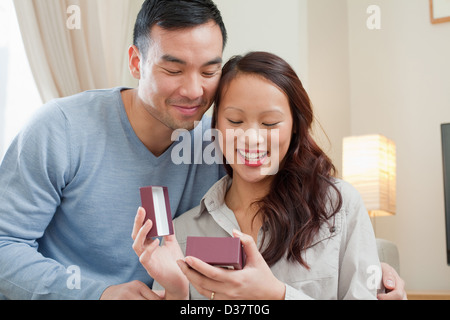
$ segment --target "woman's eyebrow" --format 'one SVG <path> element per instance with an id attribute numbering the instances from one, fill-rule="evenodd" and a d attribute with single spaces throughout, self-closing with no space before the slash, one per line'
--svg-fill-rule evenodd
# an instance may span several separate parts
<path id="1" fill-rule="evenodd" d="M 224 106 L 224 111 L 227 110 L 232 110 L 241 112 L 245 112 L 245 110 L 241 108 L 233 106 L 226 106 L 225 108 Z M 261 114 L 277 113 L 283 115 L 284 115 L 284 112 L 283 112 L 277 108 L 277 109 L 268 110 L 266 111 L 262 111 Z"/>
<path id="2" fill-rule="evenodd" d="M 224 111 L 227 110 L 231 110 L 229 109 L 241 112 L 244 112 L 244 110 L 240 108 L 232 106 L 226 106 L 225 108 L 224 106 Z"/>

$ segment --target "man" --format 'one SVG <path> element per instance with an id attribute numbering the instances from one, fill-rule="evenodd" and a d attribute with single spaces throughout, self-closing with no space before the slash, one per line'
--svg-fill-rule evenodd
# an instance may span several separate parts
<path id="1" fill-rule="evenodd" d="M 42 107 L 35 117 L 13 142 L 0 168 L 0 296 L 10 299 L 157 299 L 151 288 L 151 281 L 132 249 L 131 233 L 136 209 L 140 204 L 139 187 L 151 185 L 163 185 L 169 188 L 172 213 L 176 216 L 197 205 L 204 194 L 225 173 L 220 165 L 190 164 L 175 165 L 171 158 L 173 149 L 184 139 L 172 142 L 172 133 L 179 128 L 190 130 L 191 137 L 209 128 L 211 121 L 205 118 L 194 130 L 194 122 L 201 120 L 205 111 L 210 107 L 221 74 L 222 54 L 227 37 L 220 13 L 210 0 L 187 1 L 147 0 L 143 5 L 136 22 L 133 46 L 129 50 L 130 72 L 140 81 L 137 89 L 118 88 L 92 91 L 53 101 Z"/>

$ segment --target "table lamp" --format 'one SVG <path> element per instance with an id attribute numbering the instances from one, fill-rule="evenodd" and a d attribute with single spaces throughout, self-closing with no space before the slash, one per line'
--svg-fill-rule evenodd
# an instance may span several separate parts
<path id="1" fill-rule="evenodd" d="M 366 135 L 362 136 L 354 136 L 344 138 L 343 145 L 343 179 L 353 185 L 360 193 L 370 216 L 373 217 L 395 215 L 396 211 L 396 148 L 394 142 L 381 135 Z"/>

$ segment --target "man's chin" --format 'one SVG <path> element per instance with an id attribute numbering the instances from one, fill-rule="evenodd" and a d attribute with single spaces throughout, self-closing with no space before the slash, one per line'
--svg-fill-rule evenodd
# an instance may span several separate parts
<path id="1" fill-rule="evenodd" d="M 191 131 L 195 129 L 201 121 L 201 119 L 197 119 L 199 120 L 182 121 L 175 124 L 171 126 L 171 129 L 174 130 L 184 130 Z"/>
<path id="2" fill-rule="evenodd" d="M 203 108 L 198 110 L 197 111 L 194 115 L 189 116 L 185 116 L 181 115 L 178 113 L 172 114 L 172 118 L 166 118 L 165 124 L 170 128 L 173 130 L 183 130 L 192 131 L 201 121 L 204 115 L 204 114 L 207 110 Z"/>

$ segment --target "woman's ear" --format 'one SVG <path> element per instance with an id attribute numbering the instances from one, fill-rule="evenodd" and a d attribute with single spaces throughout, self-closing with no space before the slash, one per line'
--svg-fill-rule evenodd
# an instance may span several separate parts
<path id="1" fill-rule="evenodd" d="M 134 45 L 130 46 L 128 51 L 129 59 L 129 69 L 131 74 L 135 79 L 140 80 L 141 78 L 140 64 L 141 60 L 141 56 L 138 48 Z"/>

